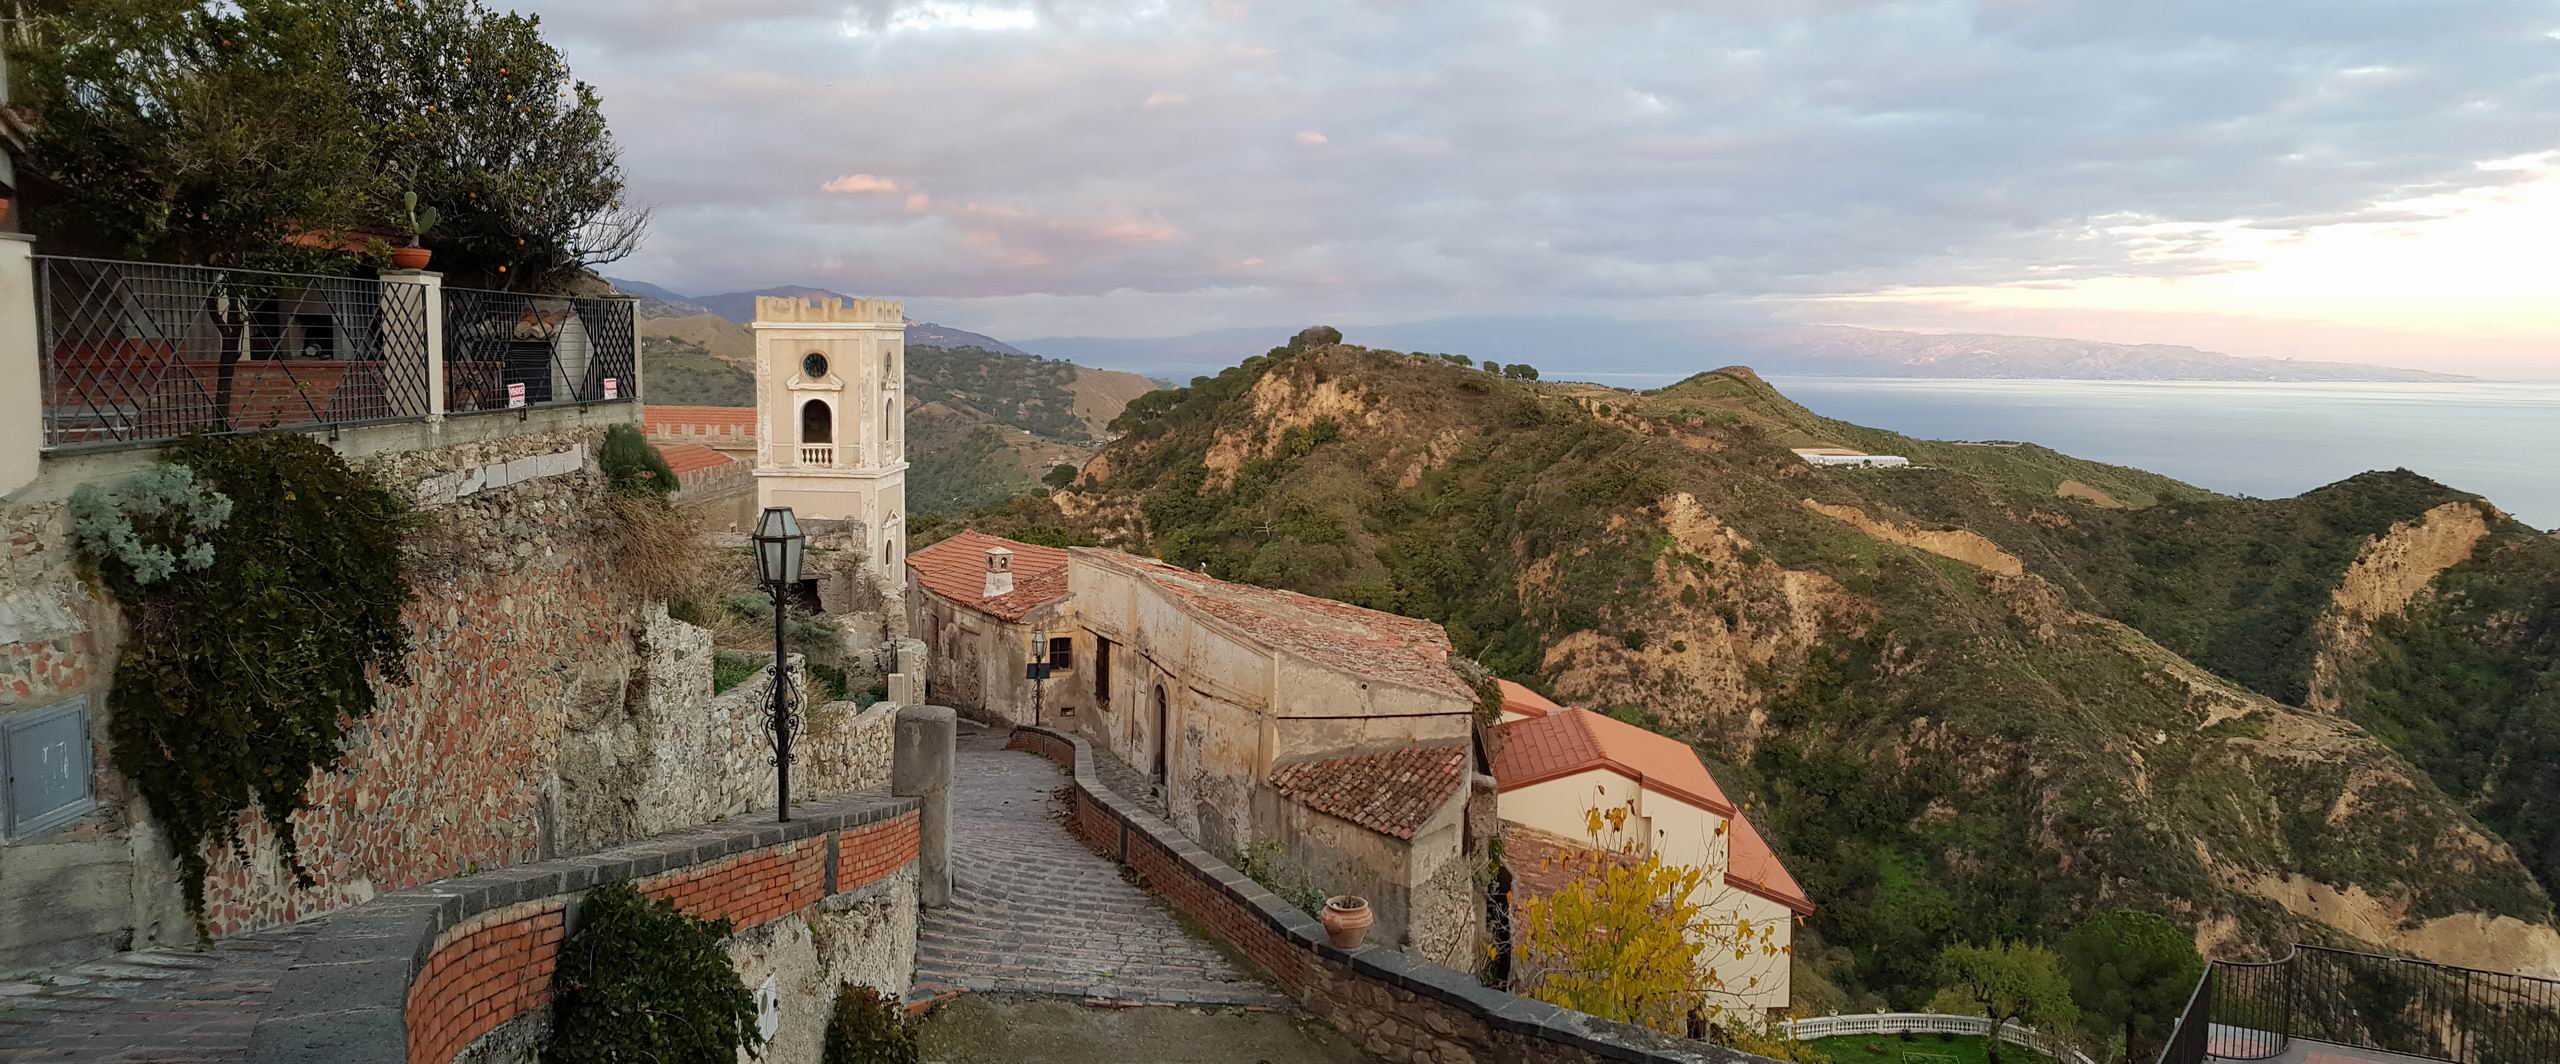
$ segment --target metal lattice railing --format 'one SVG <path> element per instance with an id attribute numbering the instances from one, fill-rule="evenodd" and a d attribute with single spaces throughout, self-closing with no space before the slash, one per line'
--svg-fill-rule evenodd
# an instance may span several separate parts
<path id="1" fill-rule="evenodd" d="M 47 448 L 146 443 L 188 435 L 421 418 L 430 413 L 427 354 L 427 299 L 422 285 L 356 278 L 36 255 L 34 262 L 43 394 L 44 443 Z"/>
<path id="2" fill-rule="evenodd" d="M 2329 1043 L 2417 1058 L 2472 1064 L 2523 1064 L 2560 1061 L 2560 981 L 2314 946 L 2297 946 L 2283 958 L 2268 962 L 2213 962 L 2161 1059 L 2162 1064 L 2189 1064 L 2200 1059 L 2231 1061 L 2270 1059 L 2287 1051 L 2295 1040 Z"/>
<path id="3" fill-rule="evenodd" d="M 637 399 L 635 302 L 626 298 L 575 298 L 449 287 L 443 289 L 445 410 L 456 413 Z"/>

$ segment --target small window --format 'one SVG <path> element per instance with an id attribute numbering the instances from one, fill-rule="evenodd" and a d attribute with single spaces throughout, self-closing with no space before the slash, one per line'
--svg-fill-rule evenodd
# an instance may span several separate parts
<path id="1" fill-rule="evenodd" d="M 818 380 L 826 377 L 829 367 L 828 359 L 821 353 L 811 351 L 803 359 L 803 377 L 810 380 Z"/>
<path id="2" fill-rule="evenodd" d="M 66 824 L 96 807 L 91 790 L 91 748 L 89 740 L 89 702 L 85 696 L 0 722 L 0 755 L 6 758 L 6 836 L 20 838 Z"/>
<path id="3" fill-rule="evenodd" d="M 1073 645 L 1071 637 L 1054 637 L 1049 640 L 1048 658 L 1052 671 L 1072 671 L 1072 649 Z"/>

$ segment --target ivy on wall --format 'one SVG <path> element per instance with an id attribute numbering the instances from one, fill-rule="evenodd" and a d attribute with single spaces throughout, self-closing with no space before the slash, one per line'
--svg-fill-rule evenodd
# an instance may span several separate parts
<path id="1" fill-rule="evenodd" d="M 213 844 L 241 850 L 240 818 L 253 804 L 261 810 L 297 883 L 310 887 L 290 817 L 304 808 L 314 772 L 335 767 L 350 726 L 376 709 L 375 678 L 405 684 L 408 638 L 400 614 L 413 595 L 404 573 L 400 534 L 413 523 L 409 504 L 310 436 L 265 433 L 230 437 L 191 437 L 170 449 L 166 463 L 109 489 L 85 488 L 72 499 L 75 538 L 98 576 L 122 606 L 129 632 L 116 666 L 109 729 L 114 764 L 143 796 L 177 856 L 187 911 L 204 935 L 204 885 Z"/>
<path id="2" fill-rule="evenodd" d="M 739 1049 L 761 1053 L 754 998 L 743 984 L 722 944 L 732 931 L 730 921 L 690 917 L 666 899 L 645 897 L 626 882 L 595 889 L 578 907 L 574 930 L 564 943 L 554 975 L 552 1028 L 544 1064 L 619 1064 L 652 1061 L 735 1061 Z"/>

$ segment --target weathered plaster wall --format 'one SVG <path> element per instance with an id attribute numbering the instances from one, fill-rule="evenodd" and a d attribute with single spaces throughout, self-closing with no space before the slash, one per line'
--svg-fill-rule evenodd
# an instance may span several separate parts
<path id="1" fill-rule="evenodd" d="M 935 704 L 947 705 L 982 723 L 1007 726 L 1070 718 L 1090 704 L 1090 680 L 1079 672 L 1091 645 L 1075 633 L 1064 602 L 1043 606 L 1009 622 L 925 590 L 909 573 L 905 600 L 913 605 L 910 629 L 925 639 L 928 683 Z M 1074 638 L 1076 646 L 1068 668 L 1056 669 L 1038 691 L 1024 672 L 1033 632 L 1044 628 L 1055 638 Z"/>

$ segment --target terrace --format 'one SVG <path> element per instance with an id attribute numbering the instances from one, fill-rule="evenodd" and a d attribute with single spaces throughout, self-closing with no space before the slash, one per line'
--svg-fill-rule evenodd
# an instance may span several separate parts
<path id="1" fill-rule="evenodd" d="M 2384 1064 L 2388 1062 L 2451 1062 L 2455 1064 L 2521 1064 L 2560 1061 L 2560 981 L 2298 944 L 2285 956 L 2269 962 L 2211 962 L 2159 1057 L 2160 1064 L 2201 1064 L 2208 1061 L 2265 1061 L 2280 1064 Z"/>
<path id="2" fill-rule="evenodd" d="M 488 412 L 637 401 L 634 304 L 622 297 L 578 298 L 444 287 L 434 273 L 394 272 L 377 279 L 32 255 L 43 411 L 41 444 L 48 452 L 145 446 L 195 433 L 327 429 L 388 422 L 428 422 Z"/>

